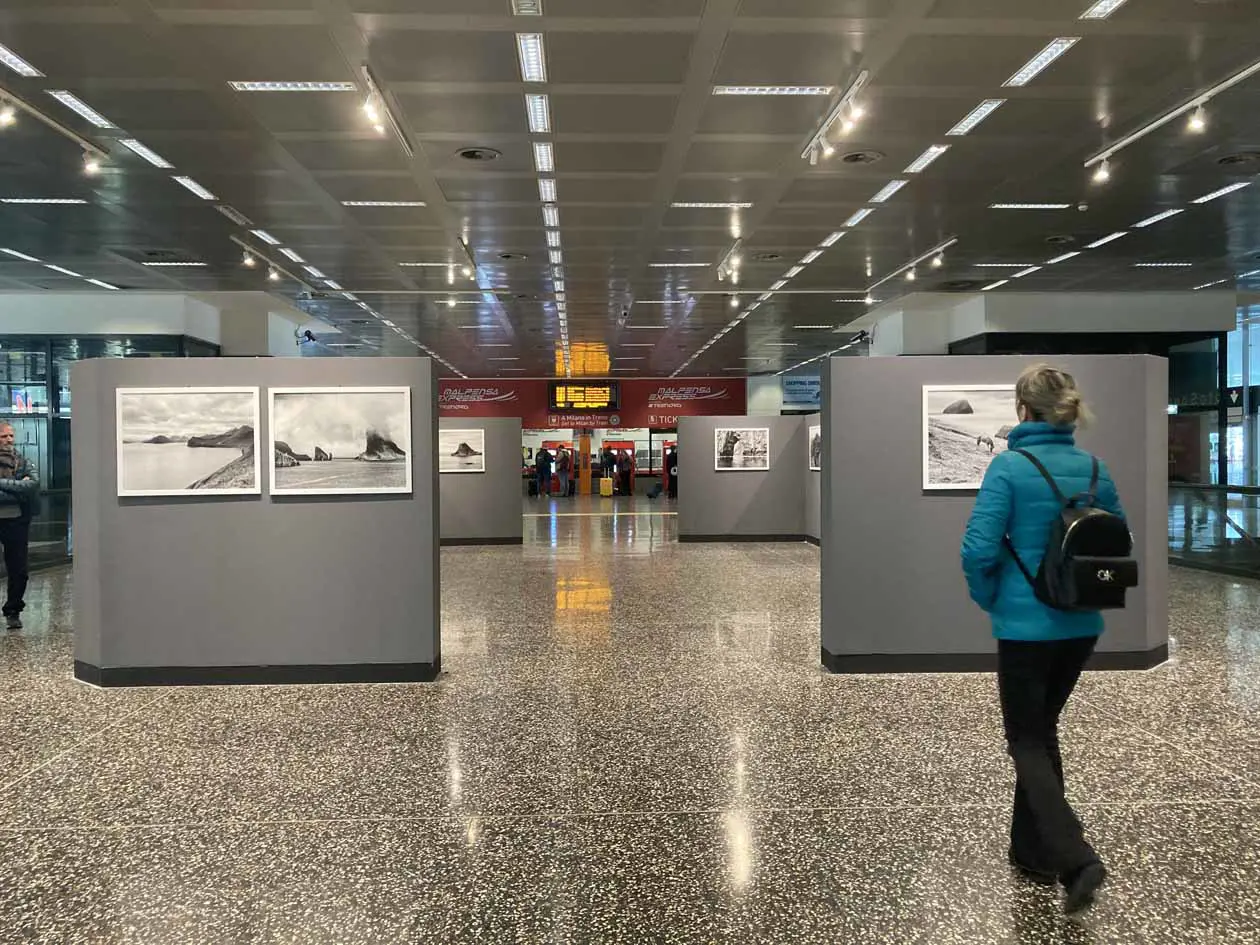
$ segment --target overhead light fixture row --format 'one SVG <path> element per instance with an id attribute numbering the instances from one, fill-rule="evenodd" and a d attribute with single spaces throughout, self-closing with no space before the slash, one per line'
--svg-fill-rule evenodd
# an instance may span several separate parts
<path id="1" fill-rule="evenodd" d="M 875 211 L 871 208 L 862 208 L 854 213 L 843 225 L 847 228 L 851 228 L 855 227 L 863 221 L 868 216 Z"/>
<path id="2" fill-rule="evenodd" d="M 535 142 L 533 145 L 535 165 L 537 172 L 542 173 L 554 173 L 555 167 L 553 145 L 549 142 Z"/>
<path id="3" fill-rule="evenodd" d="M 341 205 L 349 207 L 401 208 L 408 208 L 424 207 L 428 204 L 422 201 L 378 200 L 344 200 Z"/>
<path id="4" fill-rule="evenodd" d="M 278 249 L 281 253 L 291 260 L 298 263 L 304 263 L 305 261 L 303 257 L 291 248 L 285 247 Z"/>
<path id="5" fill-rule="evenodd" d="M 847 230 L 839 230 L 832 233 L 820 243 L 820 246 L 825 247 L 831 247 L 847 234 Z"/>
<path id="6" fill-rule="evenodd" d="M 43 73 L 5 46 L 0 45 L 0 63 L 21 76 L 31 78 L 44 77 Z"/>
<path id="7" fill-rule="evenodd" d="M 985 286 L 981 288 L 981 291 L 990 291 L 1009 283 L 1009 279 L 1003 279 Z"/>
<path id="8" fill-rule="evenodd" d="M 165 169 L 170 169 L 174 166 L 155 152 L 136 139 L 132 138 L 118 139 L 120 144 L 132 151 L 151 165 Z"/>
<path id="9" fill-rule="evenodd" d="M 1128 231 L 1117 231 L 1105 237 L 1088 244 L 1086 248 L 1091 249 L 1098 248 L 1121 238 L 1126 235 Z"/>
<path id="10" fill-rule="evenodd" d="M 1053 40 L 1002 84 L 1007 87 L 1022 87 L 1026 85 L 1081 40 L 1080 37 L 1060 37 Z"/>
<path id="11" fill-rule="evenodd" d="M 354 82 L 288 81 L 228 81 L 229 86 L 236 91 L 245 92 L 354 92 L 360 90 Z"/>
<path id="12" fill-rule="evenodd" d="M 1135 268 L 1188 268 L 1194 265 L 1190 262 L 1141 262 L 1133 264 Z"/>
<path id="13" fill-rule="evenodd" d="M 750 202 L 672 202 L 671 207 L 677 209 L 747 209 L 754 205 Z"/>
<path id="14" fill-rule="evenodd" d="M 779 86 L 769 85 L 765 86 L 747 85 L 718 85 L 713 88 L 713 95 L 720 96 L 820 96 L 831 95 L 835 90 L 835 86 Z"/>
<path id="15" fill-rule="evenodd" d="M 46 93 L 98 128 L 111 129 L 117 126 L 68 90 L 46 90 Z"/>
<path id="16" fill-rule="evenodd" d="M 172 179 L 186 189 L 203 200 L 217 200 L 217 197 L 190 177 L 184 176 L 174 176 Z"/>
<path id="17" fill-rule="evenodd" d="M 1227 279 L 1220 279 L 1193 287 L 1193 291 L 1197 291 L 1223 284 L 1231 280 Z"/>
<path id="18" fill-rule="evenodd" d="M 540 200 L 546 203 L 553 203 L 557 201 L 557 197 L 556 182 L 554 178 L 539 178 L 538 185 Z"/>
<path id="19" fill-rule="evenodd" d="M 822 120 L 801 154 L 802 159 L 816 165 L 820 156 L 829 157 L 836 151 L 827 139 L 832 126 L 844 116 L 844 131 L 852 129 L 855 118 L 860 117 L 863 111 L 856 103 L 856 99 L 870 78 L 869 70 L 862 70 Z"/>
<path id="20" fill-rule="evenodd" d="M 989 209 L 1010 210 L 1061 210 L 1070 209 L 1071 204 L 1067 203 L 994 203 L 989 205 Z"/>
<path id="21" fill-rule="evenodd" d="M 549 97 L 545 94 L 532 93 L 525 96 L 527 115 L 531 133 L 538 134 L 549 134 L 551 130 L 551 119 L 549 107 Z"/>
<path id="22" fill-rule="evenodd" d="M 518 33 L 516 36 L 520 69 L 522 80 L 529 83 L 545 83 L 547 79 L 544 40 L 542 33 Z"/>
<path id="23" fill-rule="evenodd" d="M 546 236 L 547 242 L 549 247 L 558 248 L 561 246 L 561 234 L 556 230 L 546 230 Z"/>
<path id="24" fill-rule="evenodd" d="M 1184 208 L 1177 208 L 1161 212 L 1145 219 L 1134 224 L 1134 228 L 1143 228 L 1184 212 Z"/>
<path id="25" fill-rule="evenodd" d="M 88 200 L 80 198 L 46 197 L 9 197 L 0 199 L 0 203 L 22 205 L 86 205 Z"/>
<path id="26" fill-rule="evenodd" d="M 933 163 L 939 157 L 949 150 L 950 145 L 932 145 L 926 149 L 923 153 L 904 169 L 903 173 L 920 173 Z"/>
<path id="27" fill-rule="evenodd" d="M 560 225 L 558 208 L 553 205 L 544 205 L 542 209 L 545 227 L 558 228 Z"/>
<path id="28" fill-rule="evenodd" d="M 949 136 L 962 136 L 967 134 L 982 122 L 998 108 L 1005 103 L 1006 99 L 990 99 L 982 102 L 971 112 L 945 133 Z"/>
<path id="29" fill-rule="evenodd" d="M 712 264 L 705 262 L 653 262 L 648 264 L 649 268 L 707 268 Z"/>
<path id="30" fill-rule="evenodd" d="M 1084 20 L 1097 20 L 1107 18 L 1124 4 L 1127 0 L 1098 0 L 1080 15 L 1079 19 Z"/>
<path id="31" fill-rule="evenodd" d="M 870 198 L 869 202 L 874 203 L 884 203 L 909 182 L 900 179 L 891 181 L 878 192 Z"/>
<path id="32" fill-rule="evenodd" d="M 21 260 L 36 263 L 42 262 L 37 258 L 9 248 L 0 248 L 0 253 L 4 253 Z"/>
<path id="33" fill-rule="evenodd" d="M 1251 181 L 1243 181 L 1226 186 L 1211 192 L 1193 200 L 1192 203 L 1197 204 L 1203 204 L 1250 186 Z"/>
<path id="34" fill-rule="evenodd" d="M 958 237 L 950 237 L 927 251 L 915 257 L 868 287 L 867 292 L 867 299 L 873 290 L 904 273 L 912 273 L 919 264 L 938 257 L 942 257 L 946 250 L 958 243 Z"/>
<path id="35" fill-rule="evenodd" d="M 1015 279 L 1020 278 L 1041 270 L 1043 267 L 1039 265 L 1033 265 L 1013 274 L 1011 278 Z"/>
<path id="36" fill-rule="evenodd" d="M 187 267 L 200 268 L 204 268 L 208 266 L 207 262 L 199 261 L 152 261 L 140 263 L 144 266 L 152 268 L 182 268 Z"/>
<path id="37" fill-rule="evenodd" d="M 270 245 L 279 245 L 281 241 L 266 231 L 261 229 L 255 229 L 250 231 L 257 238 Z"/>
<path id="38" fill-rule="evenodd" d="M 1056 264 L 1081 255 L 1081 251 L 1071 251 L 1047 260 L 1046 265 Z"/>

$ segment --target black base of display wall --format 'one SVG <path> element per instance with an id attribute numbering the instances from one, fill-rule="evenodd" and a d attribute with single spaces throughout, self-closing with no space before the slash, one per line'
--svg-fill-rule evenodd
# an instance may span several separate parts
<path id="1" fill-rule="evenodd" d="M 815 546 L 820 547 L 821 543 L 820 539 L 812 536 L 805 536 L 801 539 L 807 543 Z"/>
<path id="2" fill-rule="evenodd" d="M 840 674 L 958 673 L 979 672 L 997 672 L 997 653 L 943 654 L 833 654 L 824 647 L 821 651 L 821 663 L 829 672 Z M 1094 654 L 1086 668 L 1088 670 L 1121 671 L 1146 670 L 1168 661 L 1168 648 L 1166 644 L 1149 651 L 1098 652 Z"/>
<path id="3" fill-rule="evenodd" d="M 801 542 L 814 540 L 802 535 L 691 535 L 678 537 L 679 542 L 755 542 L 759 543 L 774 542 Z"/>
<path id="4" fill-rule="evenodd" d="M 79 680 L 102 687 L 187 686 L 218 685 L 258 685 L 431 682 L 440 674 L 440 663 L 417 663 L 190 667 L 99 667 L 75 660 L 74 675 Z"/>
<path id="5" fill-rule="evenodd" d="M 524 543 L 522 537 L 500 537 L 498 538 L 444 538 L 440 540 L 440 546 L 466 546 L 489 545 L 520 545 Z"/>

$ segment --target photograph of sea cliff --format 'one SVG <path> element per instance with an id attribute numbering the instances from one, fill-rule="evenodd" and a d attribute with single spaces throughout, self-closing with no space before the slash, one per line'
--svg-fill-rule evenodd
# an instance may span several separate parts
<path id="1" fill-rule="evenodd" d="M 440 429 L 438 439 L 439 472 L 444 473 L 484 473 L 486 468 L 485 459 L 485 432 L 480 429 Z"/>
<path id="2" fill-rule="evenodd" d="M 270 389 L 271 491 L 273 495 L 340 495 L 412 492 L 410 388 L 385 387 L 381 388 L 276 388 Z"/>
<path id="3" fill-rule="evenodd" d="M 979 385 L 975 386 L 925 386 L 923 390 L 923 453 L 925 490 L 978 490 L 991 461 L 1006 449 L 1006 437 L 1017 421 L 1014 388 L 1010 386 Z"/>
<path id="4" fill-rule="evenodd" d="M 257 495 L 261 490 L 258 432 L 259 388 L 122 388 L 117 391 L 118 496 Z"/>

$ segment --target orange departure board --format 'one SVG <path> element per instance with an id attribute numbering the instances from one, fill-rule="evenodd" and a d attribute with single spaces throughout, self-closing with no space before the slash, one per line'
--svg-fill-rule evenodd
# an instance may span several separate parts
<path id="1" fill-rule="evenodd" d="M 571 412 L 600 412 L 620 409 L 619 386 L 614 380 L 604 382 L 551 382 L 550 387 L 550 406 L 552 410 Z"/>

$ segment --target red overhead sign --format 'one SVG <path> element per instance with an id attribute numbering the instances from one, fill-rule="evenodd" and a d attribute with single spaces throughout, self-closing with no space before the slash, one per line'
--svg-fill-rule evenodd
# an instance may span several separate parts
<path id="1" fill-rule="evenodd" d="M 746 381 L 742 378 L 689 378 L 685 379 L 620 379 L 621 406 L 619 410 L 594 413 L 567 413 L 550 410 L 549 380 L 545 379 L 444 379 L 439 382 L 439 414 L 443 417 L 519 417 L 527 429 L 591 427 L 607 428 L 674 427 L 681 416 L 724 416 L 743 415 L 746 410 Z"/>

